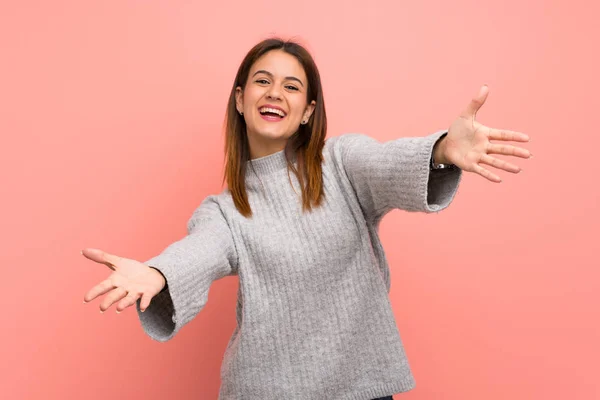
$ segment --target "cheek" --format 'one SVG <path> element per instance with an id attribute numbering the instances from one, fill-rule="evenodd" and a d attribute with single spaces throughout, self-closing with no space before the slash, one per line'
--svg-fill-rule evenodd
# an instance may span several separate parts
<path id="1" fill-rule="evenodd" d="M 251 109 L 256 107 L 257 103 L 261 96 L 261 94 L 256 90 L 248 89 L 244 94 L 244 108 L 247 110 Z"/>
<path id="2" fill-rule="evenodd" d="M 298 101 L 291 103 L 292 117 L 294 119 L 302 119 L 306 107 L 306 103 L 303 101 Z"/>

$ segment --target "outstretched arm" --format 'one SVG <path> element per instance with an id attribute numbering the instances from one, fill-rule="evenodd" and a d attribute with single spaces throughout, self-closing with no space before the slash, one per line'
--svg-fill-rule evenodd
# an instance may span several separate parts
<path id="1" fill-rule="evenodd" d="M 430 170 L 430 163 L 434 146 L 447 131 L 439 131 L 424 137 L 408 137 L 396 139 L 381 143 L 372 137 L 362 134 L 347 134 L 328 139 L 331 157 L 345 173 L 353 187 L 367 220 L 375 221 L 393 209 L 424 212 L 437 212 L 447 207 L 455 196 L 461 176 L 460 168 L 436 170 Z"/>
<path id="2" fill-rule="evenodd" d="M 163 342 L 172 338 L 181 328 L 195 317 L 207 303 L 210 285 L 216 280 L 237 273 L 237 254 L 229 227 L 214 196 L 208 196 L 194 212 L 187 225 L 188 233 L 184 238 L 170 245 L 160 254 L 144 263 L 163 274 L 167 282 L 166 289 L 153 298 L 149 307 L 143 313 L 137 304 L 138 315 L 145 331 L 151 338 Z"/>

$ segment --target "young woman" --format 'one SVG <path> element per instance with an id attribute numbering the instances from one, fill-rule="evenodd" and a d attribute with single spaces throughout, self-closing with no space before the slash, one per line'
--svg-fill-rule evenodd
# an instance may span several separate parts
<path id="1" fill-rule="evenodd" d="M 202 310 L 208 299 L 209 286 L 216 280 L 233 274 L 239 277 L 237 324 L 223 356 L 219 399 L 335 399 L 346 400 L 391 399 L 392 394 L 411 390 L 415 385 L 389 301 L 390 271 L 377 231 L 381 218 L 393 209 L 431 213 L 446 209 L 454 198 L 463 171 L 473 172 L 495 183 L 501 179 L 480 164 L 516 173 L 520 168 L 490 155 L 501 154 L 530 158 L 529 150 L 507 144 L 492 144 L 490 140 L 527 142 L 527 134 L 487 128 L 474 119 L 477 111 L 485 101 L 488 92 L 485 85 L 450 127 L 424 137 L 405 137 L 381 143 L 363 134 L 347 134 L 326 139 L 326 114 L 319 72 L 309 53 L 300 44 L 271 38 L 256 45 L 245 57 L 235 78 L 226 113 L 226 190 L 204 198 L 187 223 L 188 234 L 155 257 L 143 263 L 90 248 L 83 250 L 84 257 L 112 268 L 112 274 L 85 294 L 85 303 L 107 293 L 100 305 L 101 313 L 115 303 L 117 313 L 135 304 L 143 329 L 154 340 L 166 342 Z"/>

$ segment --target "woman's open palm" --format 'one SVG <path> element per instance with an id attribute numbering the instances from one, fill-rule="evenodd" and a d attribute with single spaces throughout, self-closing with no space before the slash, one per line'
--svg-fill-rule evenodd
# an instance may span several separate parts
<path id="1" fill-rule="evenodd" d="M 513 173 L 521 172 L 521 167 L 492 156 L 489 154 L 499 154 L 527 159 L 532 157 L 531 152 L 524 148 L 503 143 L 492 143 L 491 140 L 504 141 L 529 142 L 530 138 L 525 133 L 501 129 L 495 129 L 483 125 L 475 120 L 477 112 L 485 102 L 489 92 L 488 85 L 483 85 L 477 94 L 459 116 L 454 120 L 449 128 L 446 139 L 444 156 L 447 160 L 464 171 L 476 173 L 493 182 L 502 182 L 500 177 L 479 164 L 484 164 Z"/>
<path id="2" fill-rule="evenodd" d="M 143 312 L 150 304 L 151 299 L 162 290 L 166 283 L 164 277 L 155 269 L 135 260 L 125 258 L 110 254 L 98 249 L 87 248 L 81 251 L 85 257 L 91 260 L 105 265 L 113 271 L 109 276 L 91 289 L 84 296 L 84 302 L 88 302 L 103 294 L 108 293 L 100 305 L 100 311 L 104 312 L 113 304 L 117 302 L 116 311 L 118 313 L 131 306 L 141 297 L 140 308 Z"/>

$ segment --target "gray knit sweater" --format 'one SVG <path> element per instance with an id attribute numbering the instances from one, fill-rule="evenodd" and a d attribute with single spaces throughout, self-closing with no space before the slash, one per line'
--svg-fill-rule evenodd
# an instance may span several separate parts
<path id="1" fill-rule="evenodd" d="M 400 138 L 382 143 L 364 134 L 347 134 L 327 139 L 323 152 L 324 204 L 311 212 L 303 213 L 300 187 L 294 173 L 288 173 L 283 151 L 249 161 L 246 177 L 248 194 L 253 216 L 247 219 L 238 212 L 228 189 L 217 195 L 208 195 L 193 213 L 187 224 L 188 235 L 166 247 L 161 254 L 144 263 L 164 273 L 169 289 L 154 297 L 144 314 L 137 308 L 142 327 L 151 338 L 161 342 L 169 340 L 201 311 L 207 302 L 209 289 L 213 281 L 231 275 L 240 277 L 236 313 L 237 323 L 223 356 L 219 400 L 368 400 L 411 390 L 415 385 L 389 300 L 390 271 L 378 234 L 380 219 L 392 209 L 431 213 L 445 209 L 455 196 L 462 173 L 460 169 L 430 171 L 429 164 L 433 146 L 445 130 L 424 137 Z"/>

